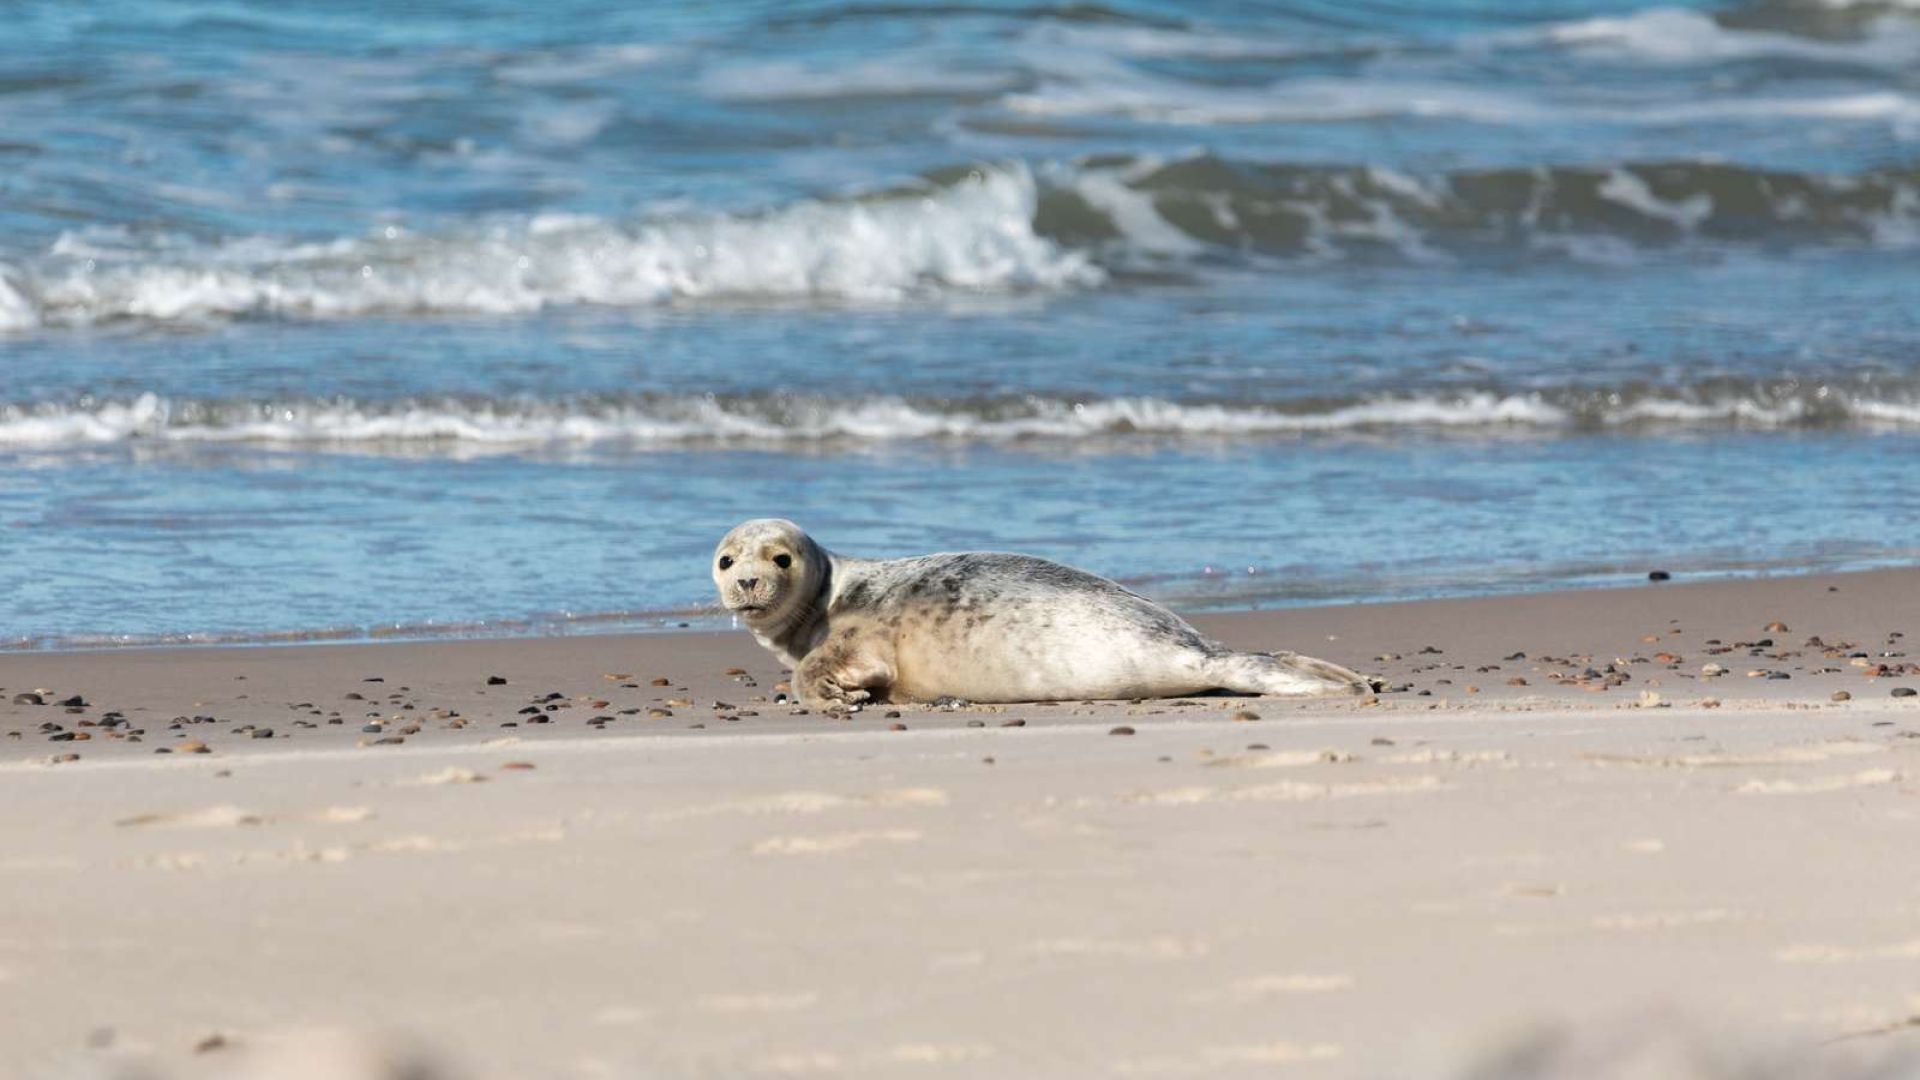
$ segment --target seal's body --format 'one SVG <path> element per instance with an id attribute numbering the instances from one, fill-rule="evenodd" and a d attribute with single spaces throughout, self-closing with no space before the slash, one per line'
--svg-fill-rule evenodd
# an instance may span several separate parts
<path id="1" fill-rule="evenodd" d="M 1214 689 L 1292 696 L 1364 692 L 1365 678 L 1338 665 L 1289 653 L 1241 653 L 1211 641 L 1167 609 L 1104 578 L 1037 557 L 997 553 L 954 553 L 893 560 L 856 559 L 830 554 L 790 521 L 760 518 L 733 529 L 715 551 L 714 578 L 724 605 L 743 619 L 760 642 L 794 668 L 794 687 L 806 704 L 830 708 L 869 700 L 930 701 L 945 697 L 991 702 L 1180 696 Z"/>

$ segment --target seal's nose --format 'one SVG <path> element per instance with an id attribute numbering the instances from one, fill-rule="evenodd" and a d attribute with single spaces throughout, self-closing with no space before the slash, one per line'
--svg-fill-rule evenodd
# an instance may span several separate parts
<path id="1" fill-rule="evenodd" d="M 738 581 L 738 585 L 742 590 L 751 591 L 758 583 L 758 578 L 745 578 Z"/>

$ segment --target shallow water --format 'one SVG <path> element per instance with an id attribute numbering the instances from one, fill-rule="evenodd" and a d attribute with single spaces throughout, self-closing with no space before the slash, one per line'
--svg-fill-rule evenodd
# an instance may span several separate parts
<path id="1" fill-rule="evenodd" d="M 870 554 L 997 546 L 1067 558 L 1186 605 L 1240 606 L 1627 581 L 1656 566 L 1685 574 L 1912 562 L 1920 553 L 1920 10 L 1894 5 L 1427 4 L 728 5 L 714 11 L 605 5 L 276 5 L 225 3 L 22 4 L 0 53 L 0 581 L 10 597 L 0 639 L 25 645 L 667 626 L 710 616 L 704 558 L 719 533 L 744 516 L 790 515 L 834 547 Z"/>

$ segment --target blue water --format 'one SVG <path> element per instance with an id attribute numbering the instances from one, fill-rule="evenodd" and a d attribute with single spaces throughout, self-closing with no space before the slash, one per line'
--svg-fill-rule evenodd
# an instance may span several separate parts
<path id="1" fill-rule="evenodd" d="M 20 645 L 557 631 L 710 619 L 706 553 L 737 519 L 779 513 L 851 553 L 1016 547 L 1101 570 L 1182 605 L 1226 607 L 1610 583 L 1645 574 L 1779 571 L 1920 561 L 1920 10 L 1910 5 L 1498 3 L 1428 4 L 547 4 L 18 3 L 0 40 L 0 594 L 0 641 Z"/>

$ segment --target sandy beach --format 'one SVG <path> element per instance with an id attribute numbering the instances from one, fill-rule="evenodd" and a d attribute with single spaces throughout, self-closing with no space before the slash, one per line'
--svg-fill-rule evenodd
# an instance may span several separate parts
<path id="1" fill-rule="evenodd" d="M 1365 1076 L 1627 1075 L 1621 1060 L 1665 1063 L 1654 1075 L 1733 1075 L 1749 1057 L 1814 1073 L 1905 1051 L 1920 1004 L 1920 872 L 1914 861 L 1920 677 L 1903 635 L 1920 632 L 1920 570 L 1201 616 L 1202 629 L 1240 647 L 1293 648 L 1384 675 L 1391 689 L 1373 698 L 1303 702 L 1234 698 L 966 708 L 872 708 L 840 720 L 775 703 L 784 672 L 742 632 L 259 648 L 0 655 L 0 774 L 9 796 L 1 852 L 0 1073 L 10 1076 Z"/>

